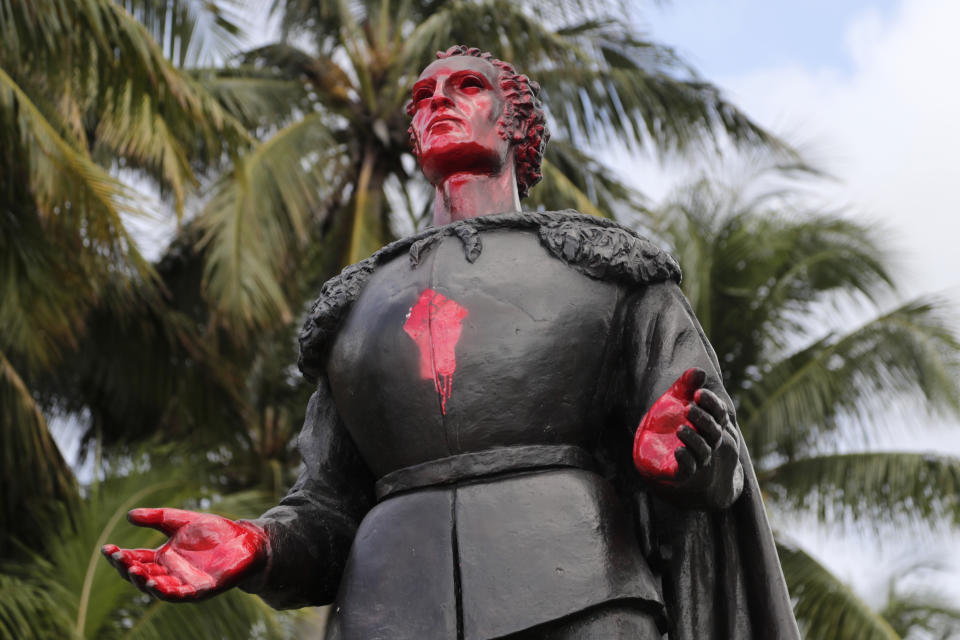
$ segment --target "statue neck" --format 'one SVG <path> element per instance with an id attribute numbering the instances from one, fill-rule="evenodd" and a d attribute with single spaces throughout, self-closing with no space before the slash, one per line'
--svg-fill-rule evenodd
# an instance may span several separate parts
<path id="1" fill-rule="evenodd" d="M 507 162 L 502 172 L 494 175 L 463 172 L 450 175 L 435 187 L 435 194 L 433 224 L 437 226 L 460 220 L 498 213 L 521 211 L 514 170 L 514 162 Z"/>

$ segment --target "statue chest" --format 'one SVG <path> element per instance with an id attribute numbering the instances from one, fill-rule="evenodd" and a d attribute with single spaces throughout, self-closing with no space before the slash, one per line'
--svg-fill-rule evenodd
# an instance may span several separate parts
<path id="1" fill-rule="evenodd" d="M 335 341 L 328 364 L 328 374 L 338 411 L 368 464 L 377 475 L 436 458 L 497 447 L 524 444 L 577 444 L 588 447 L 596 436 L 604 411 L 601 400 L 612 354 L 611 336 L 619 294 L 617 286 L 591 279 L 548 254 L 533 233 L 515 230 L 499 230 L 482 233 L 483 251 L 474 263 L 467 262 L 460 239 L 446 236 L 412 267 L 405 253 L 377 270 L 352 308 Z"/>

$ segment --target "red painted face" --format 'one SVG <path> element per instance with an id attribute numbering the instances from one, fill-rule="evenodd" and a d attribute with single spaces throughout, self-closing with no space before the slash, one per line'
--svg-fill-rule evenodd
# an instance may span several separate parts
<path id="1" fill-rule="evenodd" d="M 415 110 L 412 122 L 418 160 L 425 175 L 431 183 L 438 184 L 451 175 L 462 172 L 495 174 L 501 170 L 509 157 L 510 143 L 501 136 L 498 125 L 506 102 L 499 85 L 497 69 L 488 61 L 472 56 L 455 56 L 434 62 L 423 71 L 413 88 L 412 96 Z"/>

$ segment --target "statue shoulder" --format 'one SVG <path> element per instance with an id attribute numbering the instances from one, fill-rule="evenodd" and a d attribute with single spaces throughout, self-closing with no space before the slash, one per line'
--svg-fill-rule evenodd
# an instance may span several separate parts
<path id="1" fill-rule="evenodd" d="M 636 232 L 613 221 L 569 212 L 558 212 L 566 215 L 559 215 L 539 226 L 539 235 L 542 243 L 551 254 L 591 277 L 606 281 L 615 281 L 630 285 L 647 285 L 671 280 L 679 284 L 681 277 L 681 271 L 675 259 L 653 242 Z"/>
<path id="2" fill-rule="evenodd" d="M 492 215 L 469 219 L 430 229 L 387 245 L 365 260 L 349 266 L 324 284 L 306 319 L 299 335 L 300 349 L 299 368 L 309 380 L 314 381 L 322 377 L 330 347 L 350 308 L 376 270 L 385 263 L 406 253 L 412 267 L 416 267 L 424 256 L 445 236 L 456 236 L 462 244 L 466 261 L 474 262 L 482 252 L 482 232 L 490 230 L 522 230 L 536 233 L 541 243 L 551 255 L 591 278 L 629 285 L 645 285 L 668 281 L 680 282 L 680 269 L 673 257 L 640 234 L 611 220 L 584 215 L 572 210 L 551 212 L 527 212 Z"/>

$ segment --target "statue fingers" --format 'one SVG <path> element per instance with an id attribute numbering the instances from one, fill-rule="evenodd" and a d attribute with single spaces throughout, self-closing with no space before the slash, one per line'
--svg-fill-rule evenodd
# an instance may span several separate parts
<path id="1" fill-rule="evenodd" d="M 110 564 L 116 568 L 119 568 L 120 558 L 122 558 L 122 550 L 117 545 L 108 543 L 101 547 L 101 552 Z"/>
<path id="2" fill-rule="evenodd" d="M 694 402 L 708 413 L 720 424 L 728 421 L 727 409 L 725 405 L 715 393 L 705 388 L 701 388 L 694 393 Z"/>
<path id="3" fill-rule="evenodd" d="M 710 463 L 712 452 L 712 448 L 700 434 L 690 427 L 685 425 L 678 430 L 677 435 L 679 439 L 685 446 L 687 451 L 692 454 L 698 467 L 703 467 Z"/>
<path id="4" fill-rule="evenodd" d="M 692 399 L 697 390 L 701 388 L 706 379 L 706 372 L 698 367 L 694 367 L 685 371 L 671 386 L 666 395 L 670 395 L 681 400 L 688 401 Z"/>
<path id="5" fill-rule="evenodd" d="M 706 442 L 711 447 L 715 447 L 720 440 L 722 435 L 722 430 L 720 424 L 708 413 L 698 405 L 694 404 L 690 406 L 687 417 L 693 427 Z"/>
<path id="6" fill-rule="evenodd" d="M 156 558 L 156 551 L 152 549 L 122 549 L 112 544 L 106 544 L 100 549 L 111 565 L 118 570 L 123 578 L 127 580 L 130 567 L 143 563 L 148 563 L 155 562 Z"/>
<path id="7" fill-rule="evenodd" d="M 144 565 L 138 562 L 133 562 L 129 567 L 127 573 L 127 579 L 136 587 L 140 590 L 146 592 L 148 591 L 147 583 L 150 578 L 150 576 Z"/>
<path id="8" fill-rule="evenodd" d="M 147 562 L 138 564 L 144 573 L 149 577 L 160 575 L 168 575 L 168 570 L 162 564 L 155 562 Z"/>
<path id="9" fill-rule="evenodd" d="M 723 428 L 720 445 L 720 448 L 725 448 L 735 454 L 739 454 L 739 439 L 731 423 L 730 428 Z"/>
<path id="10" fill-rule="evenodd" d="M 157 549 L 139 548 L 137 549 L 127 549 L 119 550 L 122 552 L 125 559 L 133 562 L 144 563 L 155 563 L 157 559 L 158 554 Z"/>
<path id="11" fill-rule="evenodd" d="M 693 454 L 684 446 L 676 448 L 674 454 L 678 467 L 673 479 L 674 482 L 680 483 L 684 482 L 695 474 L 697 467 L 697 463 Z"/>
<path id="12" fill-rule="evenodd" d="M 152 595 L 162 600 L 169 601 L 174 601 L 193 600 L 197 599 L 202 595 L 197 588 L 189 584 L 185 584 L 172 576 L 166 575 L 153 577 L 145 584 L 145 590 Z"/>
<path id="13" fill-rule="evenodd" d="M 119 549 L 116 545 L 109 544 L 102 547 L 101 551 L 111 566 L 113 566 L 124 580 L 128 579 L 128 565 L 124 558 L 123 551 Z"/>
<path id="14" fill-rule="evenodd" d="M 138 508 L 129 511 L 127 515 L 128 521 L 137 526 L 143 526 L 153 528 L 169 536 L 173 535 L 181 527 L 196 520 L 199 514 L 185 510 L 170 508 Z"/>
<path id="15" fill-rule="evenodd" d="M 144 592 L 151 593 L 149 583 L 156 578 L 158 572 L 165 577 L 166 573 L 165 570 L 157 564 L 145 564 L 137 562 L 133 562 L 128 569 L 126 577 L 135 587 Z"/>

